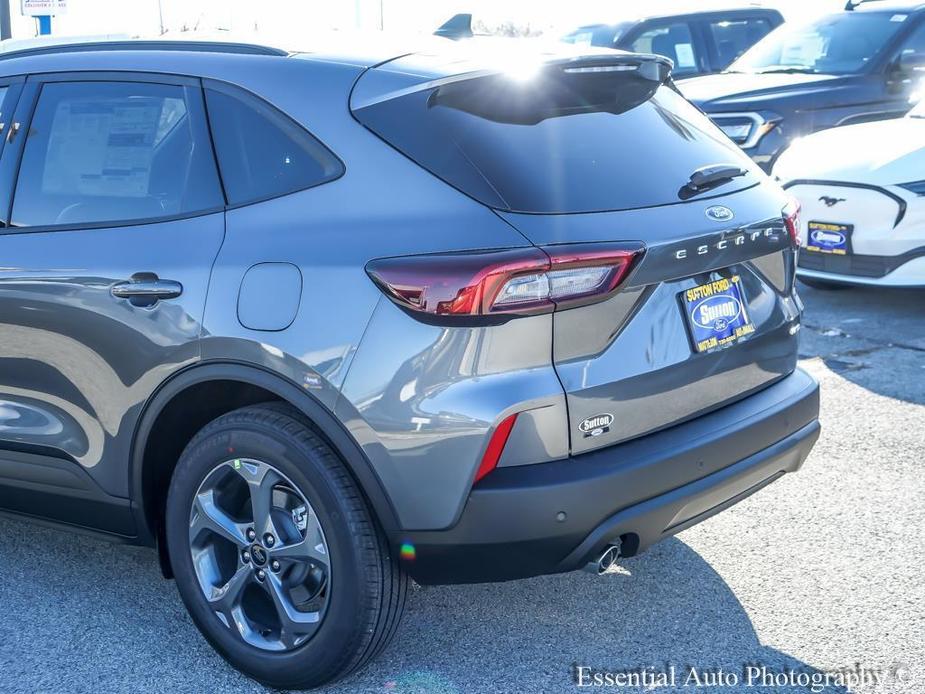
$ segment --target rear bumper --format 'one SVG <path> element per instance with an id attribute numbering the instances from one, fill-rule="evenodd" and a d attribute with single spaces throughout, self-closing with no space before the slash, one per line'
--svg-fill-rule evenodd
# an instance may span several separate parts
<path id="1" fill-rule="evenodd" d="M 392 539 L 414 546 L 414 558 L 404 560 L 406 570 L 421 584 L 499 581 L 573 570 L 584 566 L 617 539 L 622 539 L 624 556 L 639 553 L 651 545 L 715 514 L 801 466 L 819 435 L 818 413 L 819 407 L 818 384 L 805 372 L 798 370 L 785 379 L 741 401 L 691 421 L 639 439 L 558 462 L 497 469 L 473 490 L 458 524 L 444 531 L 409 532 Z"/>

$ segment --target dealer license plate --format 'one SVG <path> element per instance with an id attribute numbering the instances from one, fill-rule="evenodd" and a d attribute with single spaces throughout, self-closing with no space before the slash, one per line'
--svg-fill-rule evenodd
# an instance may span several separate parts
<path id="1" fill-rule="evenodd" d="M 849 225 L 810 221 L 807 228 L 807 239 L 805 250 L 819 253 L 839 255 L 847 255 L 850 251 L 850 237 L 854 226 Z"/>
<path id="2" fill-rule="evenodd" d="M 694 287 L 681 293 L 680 298 L 686 317 L 694 350 L 699 353 L 730 346 L 754 333 L 755 329 L 749 318 L 740 275 L 733 275 L 714 280 Z"/>

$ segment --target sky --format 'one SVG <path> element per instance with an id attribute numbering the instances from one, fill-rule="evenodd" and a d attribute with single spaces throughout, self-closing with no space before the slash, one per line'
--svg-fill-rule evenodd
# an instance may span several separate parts
<path id="1" fill-rule="evenodd" d="M 165 28 L 171 32 L 196 28 L 205 31 L 224 29 L 240 32 L 257 31 L 271 35 L 277 29 L 304 26 L 307 33 L 330 29 L 378 29 L 381 21 L 386 30 L 430 31 L 457 12 L 470 12 L 492 24 L 510 20 L 544 31 L 569 28 L 585 22 L 615 20 L 625 13 L 633 14 L 644 8 L 653 11 L 710 6 L 711 0 L 501 0 L 137 0 L 68 0 L 68 13 L 53 19 L 53 33 L 60 35 L 108 35 L 119 34 L 153 36 L 158 34 L 162 16 Z M 845 0 L 767 0 L 761 4 L 777 7 L 791 20 L 842 8 Z M 13 0 L 13 38 L 27 38 L 36 35 L 35 20 L 19 15 L 19 0 Z M 736 4 L 734 0 L 721 2 L 726 7 Z"/>

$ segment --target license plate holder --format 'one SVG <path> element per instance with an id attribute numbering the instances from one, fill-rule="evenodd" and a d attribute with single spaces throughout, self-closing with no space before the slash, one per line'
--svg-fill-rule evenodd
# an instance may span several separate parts
<path id="1" fill-rule="evenodd" d="M 755 328 L 749 317 L 743 284 L 739 275 L 733 274 L 727 277 L 721 277 L 698 285 L 680 293 L 679 298 L 683 308 L 693 348 L 698 354 L 732 346 L 755 332 Z"/>
<path id="2" fill-rule="evenodd" d="M 807 227 L 807 241 L 804 249 L 809 252 L 831 255 L 847 255 L 851 253 L 851 237 L 854 227 L 850 225 L 816 221 L 809 221 Z"/>

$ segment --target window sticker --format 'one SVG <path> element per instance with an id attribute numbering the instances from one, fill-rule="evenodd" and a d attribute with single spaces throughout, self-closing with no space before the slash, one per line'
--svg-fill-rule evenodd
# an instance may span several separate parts
<path id="1" fill-rule="evenodd" d="M 907 19 L 908 15 L 904 14 L 896 14 L 891 17 L 891 22 L 903 22 Z"/>
<path id="2" fill-rule="evenodd" d="M 678 44 L 674 47 L 678 62 L 678 67 L 683 68 L 691 68 L 696 67 L 692 45 L 693 44 L 688 43 Z"/>
<path id="3" fill-rule="evenodd" d="M 163 100 L 142 99 L 92 100 L 64 100 L 57 108 L 51 129 L 42 182 L 42 192 L 52 194 L 98 196 L 143 197 L 148 195 L 155 140 L 161 123 Z"/>
<path id="4" fill-rule="evenodd" d="M 824 55 L 826 51 L 826 39 L 818 33 L 808 33 L 794 37 L 783 46 L 781 52 L 781 63 L 785 65 L 813 65 L 820 56 Z"/>

